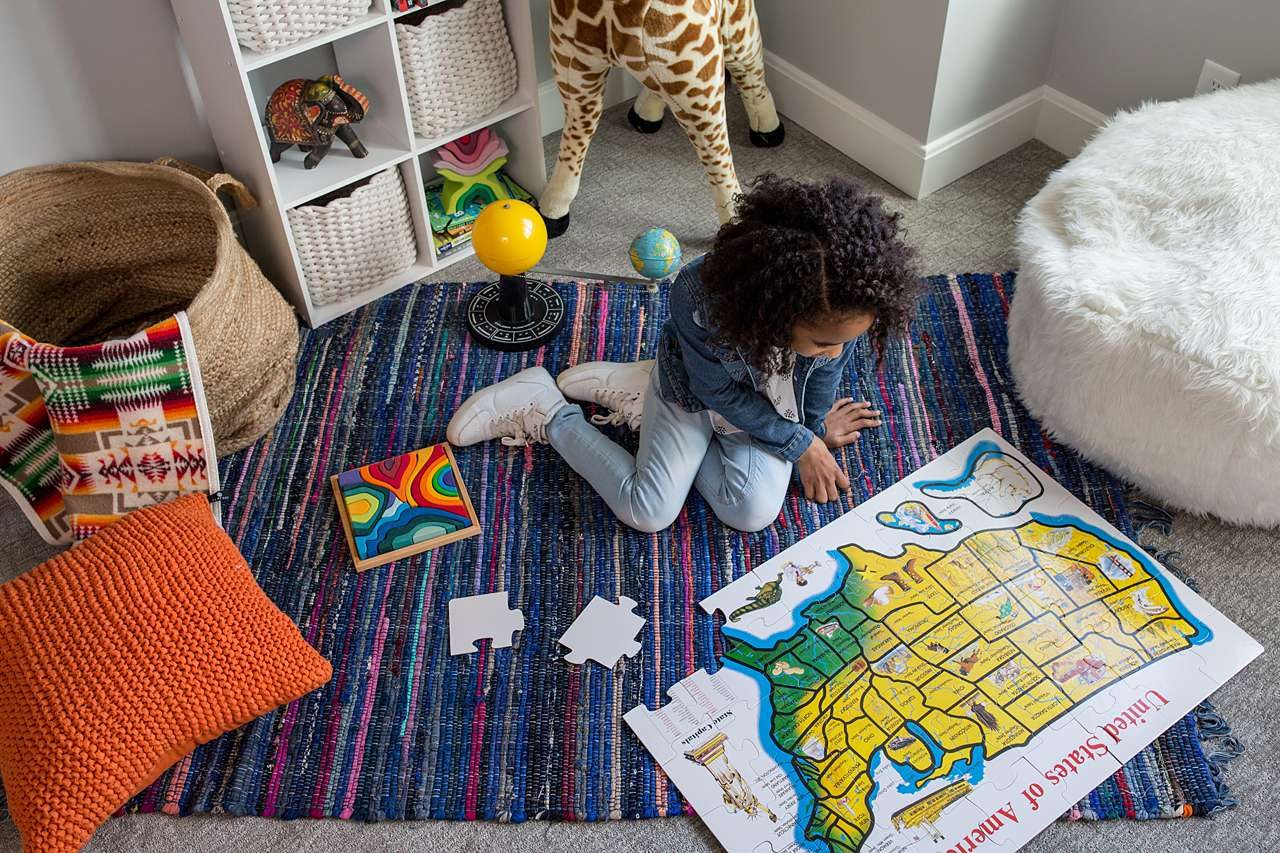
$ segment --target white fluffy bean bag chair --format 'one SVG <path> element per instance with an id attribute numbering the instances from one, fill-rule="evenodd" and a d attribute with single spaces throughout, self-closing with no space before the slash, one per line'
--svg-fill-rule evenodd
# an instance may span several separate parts
<path id="1" fill-rule="evenodd" d="M 1029 202 L 1020 220 L 1017 241 L 1021 266 L 1009 320 L 1010 360 L 1022 400 L 1053 436 L 1170 505 L 1237 523 L 1280 525 L 1280 80 L 1175 102 L 1150 104 L 1117 116 Z"/>

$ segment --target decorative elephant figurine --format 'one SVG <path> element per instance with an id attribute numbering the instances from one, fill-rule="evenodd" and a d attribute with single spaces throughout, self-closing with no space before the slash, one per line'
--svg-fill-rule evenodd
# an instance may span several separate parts
<path id="1" fill-rule="evenodd" d="M 270 155 L 272 162 L 278 162 L 283 152 L 296 143 L 307 155 L 303 163 L 306 170 L 316 167 L 328 152 L 335 134 L 357 158 L 367 157 L 368 151 L 351 126 L 364 118 L 369 106 L 368 97 L 336 75 L 325 75 L 317 80 L 291 79 L 281 84 L 272 94 L 267 104 L 265 125 L 271 142 Z"/>

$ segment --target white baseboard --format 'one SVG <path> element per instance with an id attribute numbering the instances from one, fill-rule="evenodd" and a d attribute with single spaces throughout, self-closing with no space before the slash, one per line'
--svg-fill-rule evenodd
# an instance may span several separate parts
<path id="1" fill-rule="evenodd" d="M 1093 134 L 1107 122 L 1107 116 L 1084 103 L 1047 85 L 1042 88 L 1041 110 L 1034 137 L 1069 157 L 1074 157 Z"/>
<path id="2" fill-rule="evenodd" d="M 765 50 L 767 80 L 779 112 L 910 195 L 918 196 L 924 167 L 924 146 L 913 137 L 775 54 Z"/>
<path id="3" fill-rule="evenodd" d="M 764 52 L 769 84 L 780 112 L 914 198 L 922 198 L 1030 140 L 1037 139 L 1069 157 L 1074 156 L 1093 133 L 1107 122 L 1105 114 L 1049 86 L 1038 87 L 930 142 L 925 144 L 768 50 Z M 557 132 L 563 127 L 563 110 L 554 81 L 545 81 L 537 89 L 543 135 Z M 627 73 L 611 73 L 605 96 L 606 108 L 636 97 L 641 85 Z"/>
<path id="4" fill-rule="evenodd" d="M 1069 156 L 1075 156 L 1086 139 L 1107 120 L 1102 113 L 1048 86 L 1037 87 L 965 125 L 925 144 L 773 53 L 765 51 L 768 80 L 780 112 L 913 197 L 920 199 L 1029 140 L 1037 139 Z"/>
<path id="5" fill-rule="evenodd" d="M 923 197 L 995 159 L 1034 138 L 1041 107 L 1041 90 L 1035 89 L 926 144 L 923 151 L 924 165 L 916 197 Z"/>
<path id="6" fill-rule="evenodd" d="M 547 80 L 537 86 L 537 96 L 543 136 L 553 133 L 557 133 L 563 128 L 564 116 L 562 103 L 554 80 Z M 641 85 L 634 77 L 619 68 L 610 73 L 605 93 L 604 107 L 607 108 L 634 98 L 640 93 Z"/>

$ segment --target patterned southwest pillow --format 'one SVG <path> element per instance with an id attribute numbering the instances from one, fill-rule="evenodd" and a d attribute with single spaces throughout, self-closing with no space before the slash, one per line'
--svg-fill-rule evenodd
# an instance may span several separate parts
<path id="1" fill-rule="evenodd" d="M 193 343 L 185 315 L 181 312 L 126 339 L 82 346 L 42 344 L 0 321 L 0 478 L 44 538 L 52 543 L 84 539 L 132 510 L 169 501 L 184 494 L 216 492 L 218 487 L 213 441 Z"/>
<path id="2" fill-rule="evenodd" d="M 204 496 L 188 496 L 170 503 L 137 511 L 17 579 L 0 585 L 0 773 L 12 818 L 20 831 L 26 853 L 67 853 L 80 849 L 111 814 L 193 748 L 324 685 L 331 678 L 331 665 L 306 642 L 292 622 L 262 592 L 234 544 L 216 524 Z"/>

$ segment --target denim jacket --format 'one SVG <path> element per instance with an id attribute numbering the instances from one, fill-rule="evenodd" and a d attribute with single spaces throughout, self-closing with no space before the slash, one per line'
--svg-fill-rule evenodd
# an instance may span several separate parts
<path id="1" fill-rule="evenodd" d="M 662 330 L 657 361 L 663 398 L 693 413 L 711 409 L 787 461 L 795 462 L 817 437 L 825 434 L 824 418 L 834 403 L 839 384 L 849 364 L 854 346 L 847 344 L 839 358 L 794 356 L 794 389 L 802 419 L 798 424 L 780 416 L 763 392 L 767 376 L 748 364 L 737 349 L 721 347 L 711 341 L 713 330 L 708 327 L 706 304 L 700 277 L 701 257 L 685 265 L 670 286 L 669 316 Z"/>

